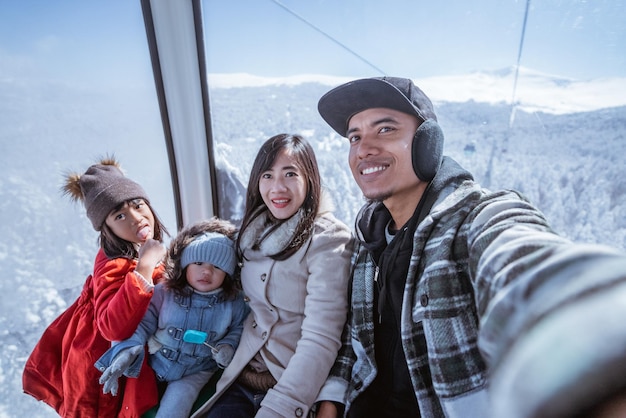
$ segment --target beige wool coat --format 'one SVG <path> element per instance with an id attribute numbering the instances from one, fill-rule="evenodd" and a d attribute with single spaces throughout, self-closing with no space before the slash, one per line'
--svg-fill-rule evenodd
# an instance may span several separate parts
<path id="1" fill-rule="evenodd" d="M 265 240 L 258 251 L 245 250 L 241 274 L 243 289 L 250 301 L 251 312 L 245 323 L 241 341 L 231 363 L 224 372 L 217 385 L 216 394 L 203 405 L 193 416 L 197 417 L 207 412 L 224 391 L 233 383 L 246 365 L 259 353 L 277 383 L 267 394 L 256 417 L 306 417 L 311 407 L 318 398 L 341 345 L 341 334 L 347 313 L 347 293 L 351 255 L 353 242 L 349 228 L 329 213 L 324 213 L 317 216 L 312 235 L 299 250 L 286 260 L 276 261 L 266 255 L 275 253 L 293 231 L 293 225 L 286 224 Z M 252 231 L 251 236 L 259 236 L 260 230 Z M 252 246 L 241 245 L 244 249 Z"/>

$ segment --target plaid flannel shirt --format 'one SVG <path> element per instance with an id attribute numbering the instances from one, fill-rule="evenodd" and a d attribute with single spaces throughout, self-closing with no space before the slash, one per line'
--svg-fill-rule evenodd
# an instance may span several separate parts
<path id="1" fill-rule="evenodd" d="M 497 315 L 491 315 L 490 303 L 496 298 L 505 299 L 511 288 L 529 288 L 537 279 L 537 275 L 522 273 L 547 260 L 546 270 L 550 269 L 550 256 L 572 243 L 553 232 L 541 212 L 533 206 L 519 193 L 512 191 L 489 192 L 471 180 L 450 178 L 439 192 L 438 199 L 428 215 L 418 226 L 414 235 L 414 244 L 405 287 L 401 318 L 401 338 L 411 378 L 422 416 L 467 416 L 468 410 L 477 416 L 487 416 L 487 361 L 496 359 L 507 348 L 506 338 L 500 337 L 507 319 L 507 306 L 511 315 L 520 309 L 512 304 L 498 303 Z M 378 270 L 368 251 L 361 245 L 357 245 L 354 252 L 351 288 L 351 311 L 343 336 L 343 345 L 329 379 L 340 379 L 346 387 L 346 412 L 352 402 L 373 380 L 376 374 L 374 351 L 374 277 Z M 479 344 L 479 335 L 483 326 L 487 331 L 484 344 Z M 367 211 L 367 204 L 359 214 L 358 220 Z"/>

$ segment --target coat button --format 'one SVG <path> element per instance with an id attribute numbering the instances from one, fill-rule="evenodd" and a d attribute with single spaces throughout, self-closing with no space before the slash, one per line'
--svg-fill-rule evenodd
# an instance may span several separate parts
<path id="1" fill-rule="evenodd" d="M 264 282 L 266 279 L 267 276 L 264 272 L 260 277 L 262 282 Z"/>
<path id="2" fill-rule="evenodd" d="M 422 294 L 420 297 L 420 302 L 421 306 L 425 307 L 427 306 L 429 302 L 429 298 L 428 298 L 427 294 Z"/>
<path id="3" fill-rule="evenodd" d="M 256 321 L 253 321 L 252 326 L 254 328 L 258 327 L 257 326 L 257 325 Z"/>
<path id="4" fill-rule="evenodd" d="M 264 331 L 262 334 L 262 338 L 265 339 L 266 339 L 267 335 L 267 331 Z"/>
<path id="5" fill-rule="evenodd" d="M 295 412 L 295 416 L 298 417 L 302 417 L 304 414 L 303 409 L 299 407 L 297 408 L 296 408 Z"/>

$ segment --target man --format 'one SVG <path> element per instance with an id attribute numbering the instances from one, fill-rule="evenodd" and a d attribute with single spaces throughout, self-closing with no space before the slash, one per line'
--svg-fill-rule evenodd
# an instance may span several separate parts
<path id="1" fill-rule="evenodd" d="M 560 408 L 566 417 L 585 410 L 624 386 L 626 341 L 620 320 L 605 324 L 601 318 L 623 318 L 626 313 L 626 256 L 607 247 L 578 245 L 553 233 L 541 212 L 516 191 L 487 191 L 474 182 L 472 175 L 443 153 L 443 135 L 429 98 L 408 79 L 385 77 L 358 80 L 336 87 L 321 98 L 317 109 L 328 124 L 350 142 L 349 163 L 353 176 L 368 201 L 357 216 L 356 235 L 359 241 L 354 254 L 349 319 L 344 332 L 343 345 L 328 381 L 345 387 L 345 399 L 329 399 L 323 392 L 319 397 L 333 402 L 321 402 L 319 417 L 333 416 L 343 408 L 346 417 L 509 417 L 551 416 L 546 411 Z M 589 376 L 592 368 L 594 378 L 575 400 L 568 394 Z M 587 332 L 598 338 L 610 334 L 618 346 L 585 339 Z M 573 305 L 585 313 L 574 319 L 567 311 Z M 573 327 L 583 316 L 589 329 Z M 602 299 L 612 314 L 599 314 Z M 594 353 L 593 364 L 578 355 Z M 539 346 L 548 351 L 527 355 Z M 544 362 L 536 360 L 544 353 Z"/>

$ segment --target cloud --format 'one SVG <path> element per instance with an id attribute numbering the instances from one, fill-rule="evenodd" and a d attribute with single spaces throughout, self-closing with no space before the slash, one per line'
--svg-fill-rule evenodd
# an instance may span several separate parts
<path id="1" fill-rule="evenodd" d="M 61 40 L 58 36 L 52 35 L 47 35 L 40 38 L 35 41 L 34 45 L 37 52 L 45 54 L 54 54 L 60 49 L 62 44 Z"/>
<path id="2" fill-rule="evenodd" d="M 513 96 L 515 71 L 512 67 L 503 70 L 488 72 L 476 72 L 467 74 L 414 79 L 414 82 L 426 92 L 434 102 L 463 102 L 472 101 L 479 102 L 512 104 L 513 100 L 519 108 L 530 112 L 535 111 L 557 114 L 591 111 L 604 108 L 626 106 L 626 78 L 620 77 L 578 80 L 542 73 L 525 68 L 520 68 L 517 86 Z M 261 77 L 246 73 L 233 73 L 229 74 L 209 74 L 209 83 L 214 88 L 255 87 L 275 85 L 295 85 L 307 82 L 315 82 L 327 85 L 332 87 L 354 79 L 350 77 L 342 77 L 308 74 L 285 77 Z"/>

